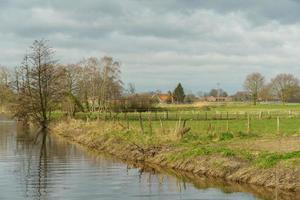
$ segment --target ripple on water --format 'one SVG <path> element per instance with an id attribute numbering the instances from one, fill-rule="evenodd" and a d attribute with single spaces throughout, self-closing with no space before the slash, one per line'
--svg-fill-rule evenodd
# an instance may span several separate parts
<path id="1" fill-rule="evenodd" d="M 17 133 L 15 124 L 11 123 L 3 126 L 3 122 L 0 126 L 0 199 L 46 199 L 50 200 L 67 199 L 73 200 L 112 199 L 160 199 L 164 200 L 189 199 L 250 200 L 257 199 L 251 194 L 236 192 L 222 192 L 222 189 L 208 187 L 202 189 L 194 183 L 185 182 L 183 178 L 179 179 L 164 173 L 160 173 L 152 170 L 149 172 L 136 169 L 128 169 L 127 165 L 106 156 L 94 156 L 87 152 L 70 144 L 52 139 L 43 149 L 40 145 L 32 145 L 32 142 L 22 132 Z"/>

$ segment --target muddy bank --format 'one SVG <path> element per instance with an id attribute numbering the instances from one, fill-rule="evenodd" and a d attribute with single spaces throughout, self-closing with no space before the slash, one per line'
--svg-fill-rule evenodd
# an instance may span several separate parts
<path id="1" fill-rule="evenodd" d="M 88 130 L 86 126 L 74 127 L 66 123 L 56 123 L 52 128 L 52 132 L 55 134 L 82 145 L 87 148 L 101 152 L 105 152 L 115 156 L 123 160 L 138 162 L 142 162 L 150 164 L 154 164 L 163 168 L 177 170 L 198 176 L 203 176 L 219 178 L 226 181 L 241 183 L 245 183 L 268 188 L 272 190 L 277 189 L 276 191 L 285 197 L 286 192 L 292 192 L 292 196 L 300 195 L 300 168 L 298 167 L 289 168 L 284 166 L 267 168 L 261 168 L 251 165 L 248 161 L 234 157 L 228 157 L 216 154 L 199 156 L 191 158 L 187 158 L 175 160 L 169 158 L 183 151 L 178 147 L 167 145 L 157 145 L 148 147 L 144 147 L 131 141 L 125 140 L 119 137 L 109 136 L 103 136 L 96 131 Z"/>

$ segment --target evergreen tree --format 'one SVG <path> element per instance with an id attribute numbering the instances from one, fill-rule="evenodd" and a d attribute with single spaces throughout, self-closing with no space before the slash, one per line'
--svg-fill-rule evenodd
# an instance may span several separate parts
<path id="1" fill-rule="evenodd" d="M 178 103 L 183 103 L 185 98 L 185 95 L 184 90 L 180 82 L 175 89 L 173 93 L 173 97 L 175 102 Z"/>

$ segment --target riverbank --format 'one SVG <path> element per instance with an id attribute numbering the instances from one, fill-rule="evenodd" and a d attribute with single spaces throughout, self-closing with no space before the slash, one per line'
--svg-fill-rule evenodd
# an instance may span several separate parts
<path id="1" fill-rule="evenodd" d="M 72 141 L 94 150 L 108 153 L 125 160 L 150 163 L 163 167 L 192 173 L 198 175 L 221 178 L 225 180 L 243 183 L 247 183 L 265 187 L 274 188 L 287 191 L 299 192 L 300 180 L 300 154 L 297 145 L 291 149 L 290 142 L 300 141 L 299 135 L 278 138 L 274 137 L 270 138 L 233 138 L 222 140 L 211 140 L 205 137 L 201 138 L 193 138 L 193 134 L 188 134 L 182 138 L 178 136 L 177 132 L 170 129 L 155 129 L 148 133 L 142 133 L 136 125 L 129 128 L 122 122 L 111 122 L 97 121 L 87 122 L 80 120 L 68 120 L 54 123 L 51 128 L 53 133 Z M 270 149 L 269 151 L 265 151 L 266 146 L 263 144 L 276 146 L 277 140 L 281 146 L 280 151 Z M 253 148 L 253 144 L 260 148 Z"/>

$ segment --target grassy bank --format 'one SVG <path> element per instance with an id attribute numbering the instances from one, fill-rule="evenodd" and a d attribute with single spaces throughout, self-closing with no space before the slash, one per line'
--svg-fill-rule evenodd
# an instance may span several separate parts
<path id="1" fill-rule="evenodd" d="M 52 132 L 89 148 L 109 153 L 126 160 L 141 161 L 156 164 L 163 167 L 190 172 L 200 175 L 204 175 L 222 178 L 226 180 L 249 183 L 269 187 L 276 187 L 281 189 L 294 191 L 299 190 L 300 180 L 300 135 L 298 134 L 299 128 L 295 124 L 299 123 L 299 118 L 288 118 L 281 130 L 285 129 L 283 134 L 276 134 L 276 127 L 276 120 L 272 119 L 265 119 L 268 121 L 257 121 L 255 126 L 251 127 L 252 132 L 246 132 L 240 131 L 239 125 L 244 128 L 247 120 L 233 120 L 229 130 L 227 120 L 214 120 L 212 125 L 210 121 L 195 121 L 191 120 L 186 122 L 185 126 L 192 129 L 183 136 L 179 134 L 184 122 L 180 121 L 174 121 L 160 120 L 156 121 L 146 120 L 142 121 L 143 127 L 138 120 L 114 120 L 106 121 L 100 120 L 96 121 L 74 120 L 59 121 L 52 125 Z M 258 127 L 265 130 L 260 132 Z"/>

